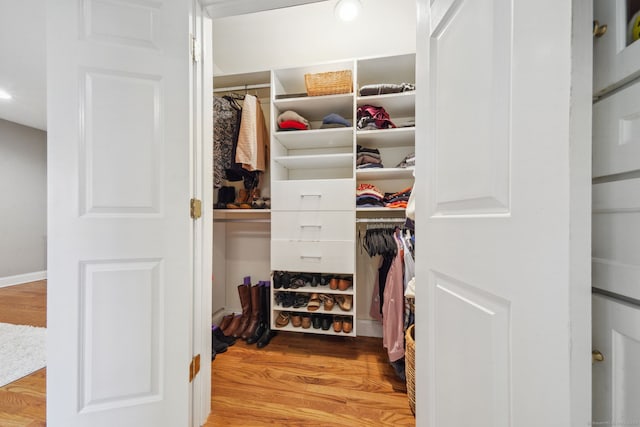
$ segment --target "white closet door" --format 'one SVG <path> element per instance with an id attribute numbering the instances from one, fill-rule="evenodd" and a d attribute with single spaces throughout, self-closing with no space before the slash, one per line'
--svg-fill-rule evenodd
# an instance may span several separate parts
<path id="1" fill-rule="evenodd" d="M 60 0 L 47 5 L 48 167 L 49 186 L 47 425 L 68 427 L 187 426 L 191 413 L 189 369 L 191 358 L 193 264 L 192 223 L 188 213 L 191 187 L 189 74 L 191 68 L 189 27 L 191 2 L 170 0 Z M 210 357 L 204 353 L 203 364 Z"/>
<path id="2" fill-rule="evenodd" d="M 513 1 L 419 0 L 416 140 L 416 226 L 420 241 L 417 247 L 416 325 L 418 425 L 436 427 L 497 427 L 588 426 L 590 365 L 589 330 L 589 249 L 590 173 L 591 11 L 589 2 L 579 2 L 585 9 L 572 10 L 571 2 L 528 0 Z"/>

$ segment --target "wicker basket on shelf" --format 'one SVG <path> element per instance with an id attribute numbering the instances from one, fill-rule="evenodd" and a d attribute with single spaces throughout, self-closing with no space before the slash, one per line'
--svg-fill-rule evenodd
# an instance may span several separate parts
<path id="1" fill-rule="evenodd" d="M 336 94 L 351 93 L 353 89 L 352 76 L 351 70 L 341 70 L 343 71 L 338 71 L 310 74 L 305 74 L 305 83 L 308 96 L 318 96 Z"/>
<path id="2" fill-rule="evenodd" d="M 405 370 L 407 393 L 410 409 L 415 416 L 415 407 L 416 403 L 415 398 L 415 339 L 414 324 L 413 324 L 407 328 L 406 333 L 405 365 Z"/>

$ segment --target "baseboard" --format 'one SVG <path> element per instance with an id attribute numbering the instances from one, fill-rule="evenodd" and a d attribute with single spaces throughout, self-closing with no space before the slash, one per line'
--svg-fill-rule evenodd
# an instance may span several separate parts
<path id="1" fill-rule="evenodd" d="M 11 276 L 4 277 L 0 277 L 0 288 L 5 287 L 21 284 L 47 279 L 47 270 Z"/>
<path id="2" fill-rule="evenodd" d="M 357 336 L 361 336 L 382 338 L 382 323 L 375 320 L 358 319 L 356 325 L 356 330 Z"/>

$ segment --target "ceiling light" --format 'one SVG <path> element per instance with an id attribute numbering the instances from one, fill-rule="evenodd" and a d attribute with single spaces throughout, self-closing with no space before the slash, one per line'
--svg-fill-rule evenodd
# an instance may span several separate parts
<path id="1" fill-rule="evenodd" d="M 12 99 L 12 95 L 6 91 L 4 89 L 0 88 L 0 99 L 7 100 L 8 100 Z"/>
<path id="2" fill-rule="evenodd" d="M 334 11 L 336 16 L 340 19 L 344 21 L 351 21 L 355 19 L 359 14 L 361 10 L 362 6 L 359 0 L 339 0 L 336 4 Z"/>

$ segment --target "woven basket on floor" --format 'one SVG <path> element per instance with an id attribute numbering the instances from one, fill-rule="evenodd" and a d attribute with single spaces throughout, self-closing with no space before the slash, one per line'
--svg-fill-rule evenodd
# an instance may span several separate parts
<path id="1" fill-rule="evenodd" d="M 305 74 L 305 83 L 308 96 L 316 96 L 336 94 L 351 93 L 353 87 L 351 70 L 345 70 L 341 71 L 330 72 L 311 74 Z"/>
<path id="2" fill-rule="evenodd" d="M 405 370 L 407 393 L 410 409 L 415 416 L 415 342 L 414 323 L 406 329 L 406 339 L 405 362 Z"/>

